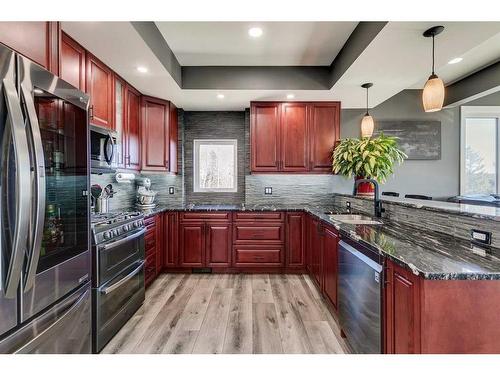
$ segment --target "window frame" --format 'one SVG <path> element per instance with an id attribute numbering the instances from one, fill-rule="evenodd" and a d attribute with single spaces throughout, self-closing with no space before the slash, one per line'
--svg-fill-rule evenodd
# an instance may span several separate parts
<path id="1" fill-rule="evenodd" d="M 238 139 L 194 139 L 193 142 L 193 192 L 198 193 L 238 193 Z M 234 188 L 203 188 L 199 186 L 199 151 L 201 145 L 234 145 Z"/>
<path id="2" fill-rule="evenodd" d="M 465 192 L 466 177 L 465 168 L 466 133 L 466 120 L 469 118 L 492 118 L 496 119 L 496 192 L 493 194 L 500 194 L 500 106 L 461 106 L 460 109 L 460 168 L 459 172 L 460 176 L 460 182 L 459 191 L 462 196 Z"/>

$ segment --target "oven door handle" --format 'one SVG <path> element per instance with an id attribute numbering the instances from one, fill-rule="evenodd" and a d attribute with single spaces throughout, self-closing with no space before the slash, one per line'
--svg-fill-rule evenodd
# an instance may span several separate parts
<path id="1" fill-rule="evenodd" d="M 108 294 L 112 292 L 120 287 L 139 273 L 142 269 L 144 266 L 145 262 L 144 260 L 140 262 L 139 266 L 127 275 L 115 283 L 109 286 L 99 290 L 101 294 Z"/>
<path id="2" fill-rule="evenodd" d="M 108 250 L 116 247 L 120 245 L 138 237 L 142 235 L 147 231 L 144 227 L 142 230 L 133 234 L 116 241 L 109 244 L 102 245 L 102 249 L 104 250 Z"/>

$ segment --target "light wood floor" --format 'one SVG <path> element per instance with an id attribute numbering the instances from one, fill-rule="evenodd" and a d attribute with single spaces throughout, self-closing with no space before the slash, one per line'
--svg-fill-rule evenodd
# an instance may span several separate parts
<path id="1" fill-rule="evenodd" d="M 102 353 L 291 353 L 349 353 L 346 342 L 341 338 L 339 327 L 307 275 L 206 275 L 162 274 L 147 291 L 145 303 L 104 349 Z"/>

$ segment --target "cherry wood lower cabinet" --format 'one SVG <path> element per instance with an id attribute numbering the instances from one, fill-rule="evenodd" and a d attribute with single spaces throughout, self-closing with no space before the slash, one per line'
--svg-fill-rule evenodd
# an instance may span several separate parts
<path id="1" fill-rule="evenodd" d="M 165 212 L 163 215 L 163 265 L 164 268 L 173 268 L 177 267 L 179 262 L 178 257 L 178 212 Z"/>
<path id="2" fill-rule="evenodd" d="M 409 270 L 388 260 L 386 265 L 385 312 L 385 352 L 391 354 L 408 354 L 419 353 L 434 354 L 483 353 L 500 353 L 500 323 L 498 319 L 498 307 L 500 303 L 500 280 L 427 280 L 414 274 Z"/>
<path id="3" fill-rule="evenodd" d="M 281 212 L 238 212 L 233 214 L 233 251 L 234 267 L 240 269 L 249 267 L 257 271 L 261 269 L 283 269 L 285 266 L 285 213 Z"/>
<path id="4" fill-rule="evenodd" d="M 205 239 L 206 243 L 205 252 L 206 258 L 205 262 L 207 267 L 229 267 L 231 264 L 231 223 L 205 223 Z"/>
<path id="5" fill-rule="evenodd" d="M 322 289 L 325 295 L 333 305 L 337 309 L 337 293 L 338 271 L 338 243 L 339 239 L 338 232 L 333 228 L 329 226 L 325 226 L 322 233 L 323 233 L 323 274 L 322 280 L 323 282 Z"/>
<path id="6" fill-rule="evenodd" d="M 299 269 L 301 270 L 305 269 L 306 263 L 305 255 L 306 241 L 306 214 L 302 212 L 289 212 L 286 216 L 286 267 L 289 269 Z"/>
<path id="7" fill-rule="evenodd" d="M 0 42 L 23 55 L 57 75 L 59 74 L 59 38 L 60 26 L 59 22 L 0 22 Z"/>
<path id="8" fill-rule="evenodd" d="M 228 267 L 231 263 L 231 220 L 224 221 L 219 218 L 226 217 L 230 218 L 230 214 L 226 212 L 209 213 L 205 212 L 195 213 L 196 212 L 180 213 L 179 236 L 179 267 L 189 267 L 193 268 L 212 267 Z"/>
<path id="9" fill-rule="evenodd" d="M 322 263 L 323 259 L 322 254 L 323 247 L 322 238 L 322 228 L 319 220 L 313 219 L 310 226 L 310 240 L 311 264 L 310 266 L 312 279 L 316 283 L 320 290 L 322 290 Z"/>
<path id="10" fill-rule="evenodd" d="M 161 259 L 162 255 L 162 235 L 161 237 L 162 229 L 162 219 L 161 215 L 156 215 L 147 218 L 144 220 L 146 228 L 145 240 L 145 258 L 146 262 L 145 267 L 145 283 L 146 287 L 150 285 L 161 271 L 162 267 Z"/>

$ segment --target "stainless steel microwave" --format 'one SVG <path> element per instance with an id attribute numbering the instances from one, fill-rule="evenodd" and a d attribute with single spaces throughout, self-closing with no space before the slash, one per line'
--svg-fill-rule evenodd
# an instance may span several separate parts
<path id="1" fill-rule="evenodd" d="M 97 174 L 108 173 L 114 173 L 118 165 L 118 134 L 114 131 L 95 125 L 90 125 L 91 163 L 91 173 Z"/>

